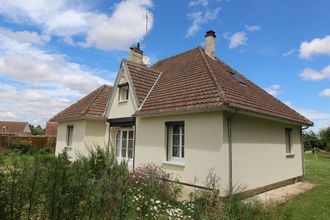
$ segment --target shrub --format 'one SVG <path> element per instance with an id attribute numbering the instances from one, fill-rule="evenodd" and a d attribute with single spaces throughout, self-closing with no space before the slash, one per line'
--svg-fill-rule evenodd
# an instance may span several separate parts
<path id="1" fill-rule="evenodd" d="M 32 143 L 27 140 L 21 139 L 17 139 L 19 140 L 14 140 L 9 142 L 8 145 L 9 145 L 9 149 L 13 150 L 17 150 L 21 152 L 23 154 L 31 154 L 35 153 L 37 149 L 36 148 Z"/>

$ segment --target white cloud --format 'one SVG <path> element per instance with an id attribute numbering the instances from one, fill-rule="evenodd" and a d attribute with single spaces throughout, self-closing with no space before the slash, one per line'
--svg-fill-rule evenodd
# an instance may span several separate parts
<path id="1" fill-rule="evenodd" d="M 245 25 L 245 29 L 250 32 L 256 32 L 261 31 L 261 27 L 257 25 Z"/>
<path id="2" fill-rule="evenodd" d="M 323 68 L 323 70 L 321 72 L 313 69 L 308 68 L 304 70 L 300 73 L 300 76 L 305 80 L 317 81 L 325 79 L 330 78 L 330 65 Z"/>
<path id="3" fill-rule="evenodd" d="M 152 2 L 149 0 L 143 0 L 139 1 L 135 0 L 126 0 L 116 5 L 115 10 L 110 18 L 104 14 L 94 15 L 89 15 L 89 19 L 91 27 L 87 33 L 86 42 L 79 45 L 86 46 L 94 46 L 100 49 L 117 49 L 124 50 L 128 49 L 128 46 L 141 40 L 145 36 L 146 28 L 146 11 L 148 14 L 148 30 L 149 32 L 153 25 L 153 15 L 147 9 L 152 6 Z"/>
<path id="4" fill-rule="evenodd" d="M 285 57 L 289 56 L 297 52 L 297 50 L 296 49 L 292 49 L 288 51 L 289 52 L 283 53 L 284 58 Z"/>
<path id="5" fill-rule="evenodd" d="M 5 84 L 0 82 L 0 120 L 23 120 L 35 123 L 43 123 L 55 114 L 62 110 L 74 101 L 103 84 L 109 84 L 108 81 L 98 76 L 99 72 L 88 69 L 80 64 L 68 61 L 65 55 L 59 54 L 49 53 L 40 49 L 29 43 L 24 43 L 0 34 L 0 76 L 15 84 Z"/>
<path id="6" fill-rule="evenodd" d="M 237 48 L 239 46 L 246 45 L 248 37 L 247 39 L 247 37 L 245 32 L 237 32 L 233 34 L 229 37 L 230 45 L 229 43 L 229 47 L 230 49 Z"/>
<path id="7" fill-rule="evenodd" d="M 0 6 L 0 13 L 10 19 L 18 23 L 33 23 L 39 26 L 45 33 L 58 36 L 63 37 L 65 42 L 71 45 L 79 45 L 85 47 L 95 47 L 99 49 L 106 50 L 116 49 L 119 50 L 127 50 L 131 44 L 142 40 L 145 35 L 146 16 L 145 13 L 148 12 L 148 31 L 150 31 L 153 25 L 153 15 L 149 10 L 153 5 L 152 0 L 124 0 L 114 5 L 113 13 L 109 16 L 103 13 L 99 13 L 94 10 L 88 10 L 87 2 L 64 0 L 55 1 L 41 0 L 29 0 L 29 4 L 23 4 L 18 0 L 3 0 Z M 74 36 L 83 37 L 83 41 L 78 43 L 72 41 Z"/>
<path id="8" fill-rule="evenodd" d="M 268 88 L 264 88 L 266 89 L 264 90 L 270 94 L 275 97 L 281 93 L 280 89 L 282 88 L 281 86 L 277 84 L 274 84 L 272 85 Z"/>
<path id="9" fill-rule="evenodd" d="M 320 94 L 320 96 L 329 97 L 330 97 L 330 88 L 326 88 L 328 89 L 324 89 Z"/>
<path id="10" fill-rule="evenodd" d="M 190 7 L 201 6 L 206 7 L 208 4 L 208 0 L 194 0 L 190 2 L 189 5 Z"/>
<path id="11" fill-rule="evenodd" d="M 51 39 L 51 37 L 50 36 L 45 34 L 41 35 L 35 32 L 23 31 L 17 31 L 15 32 L 4 28 L 0 28 L 0 35 L 2 35 L 12 39 L 16 40 L 20 42 L 24 42 L 38 44 L 43 44 L 50 41 Z"/>
<path id="12" fill-rule="evenodd" d="M 303 58 L 309 58 L 314 55 L 318 55 L 322 54 L 326 55 L 330 55 L 330 35 L 327 36 L 323 38 L 316 38 L 309 42 L 305 41 L 306 42 L 301 43 L 300 48 L 300 57 Z"/>
<path id="13" fill-rule="evenodd" d="M 188 18 L 193 21 L 192 22 L 191 26 L 187 29 L 186 33 L 186 37 L 191 37 L 197 32 L 200 30 L 201 25 L 213 20 L 217 19 L 220 9 L 221 8 L 216 8 L 212 10 L 210 9 L 193 12 L 188 14 Z"/>
<path id="14" fill-rule="evenodd" d="M 297 108 L 296 110 L 301 114 L 310 120 L 314 123 L 314 126 L 310 129 L 318 132 L 320 129 L 325 128 L 330 126 L 330 112 L 328 113 L 317 111 L 319 110 L 311 109 Z"/>

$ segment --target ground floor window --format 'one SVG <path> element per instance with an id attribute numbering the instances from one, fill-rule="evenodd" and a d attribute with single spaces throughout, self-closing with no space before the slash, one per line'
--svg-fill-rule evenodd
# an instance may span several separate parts
<path id="1" fill-rule="evenodd" d="M 184 160 L 184 145 L 185 147 L 184 137 L 185 131 L 184 126 L 184 122 L 182 121 L 178 121 L 180 122 L 166 122 L 167 132 L 167 160 L 177 162 L 183 162 Z"/>
<path id="2" fill-rule="evenodd" d="M 121 129 L 117 131 L 116 138 L 116 156 L 119 157 L 128 159 L 132 159 L 133 157 L 134 136 L 134 134 L 133 130 L 127 129 Z"/>
<path id="3" fill-rule="evenodd" d="M 71 147 L 72 146 L 73 134 L 74 126 L 72 125 L 68 125 L 67 128 L 67 139 L 66 141 L 67 147 Z"/>
<path id="4" fill-rule="evenodd" d="M 287 154 L 291 154 L 292 152 L 292 129 L 290 128 L 285 128 L 285 136 L 286 148 L 286 152 Z"/>

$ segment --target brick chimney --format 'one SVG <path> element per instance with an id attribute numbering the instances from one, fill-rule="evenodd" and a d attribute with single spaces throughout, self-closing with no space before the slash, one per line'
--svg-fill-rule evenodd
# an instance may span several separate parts
<path id="1" fill-rule="evenodd" d="M 205 49 L 205 53 L 209 56 L 213 58 L 215 57 L 215 45 L 216 35 L 214 31 L 212 30 L 210 30 L 206 32 L 205 39 L 206 45 Z"/>
<path id="2" fill-rule="evenodd" d="M 136 47 L 131 47 L 130 49 L 129 60 L 136 63 L 141 64 L 142 64 L 143 51 L 140 49 L 140 45 L 141 44 L 137 43 Z"/>

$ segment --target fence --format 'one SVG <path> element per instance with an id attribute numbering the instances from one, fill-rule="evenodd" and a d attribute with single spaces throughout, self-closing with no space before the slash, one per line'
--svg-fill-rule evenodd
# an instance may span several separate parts
<path id="1" fill-rule="evenodd" d="M 3 148 L 7 148 L 11 142 L 13 142 L 23 140 L 30 142 L 33 145 L 39 149 L 45 148 L 47 147 L 48 148 L 55 149 L 56 143 L 56 137 L 44 136 L 21 135 L 12 134 L 0 134 L 0 149 Z"/>

